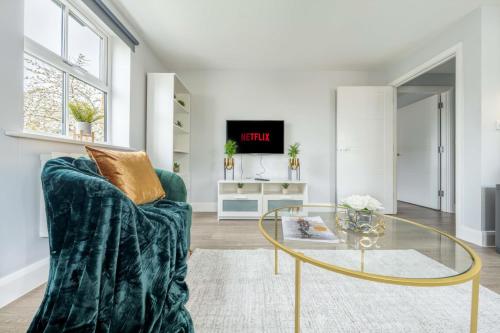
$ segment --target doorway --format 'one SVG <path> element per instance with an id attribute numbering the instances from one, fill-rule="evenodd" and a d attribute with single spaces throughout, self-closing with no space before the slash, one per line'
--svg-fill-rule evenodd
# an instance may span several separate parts
<path id="1" fill-rule="evenodd" d="M 456 58 L 452 57 L 446 61 L 420 74 L 397 88 L 397 168 L 396 175 L 397 185 L 396 190 L 398 207 L 407 207 L 411 205 L 449 213 L 455 213 L 455 109 L 454 96 L 456 88 Z"/>

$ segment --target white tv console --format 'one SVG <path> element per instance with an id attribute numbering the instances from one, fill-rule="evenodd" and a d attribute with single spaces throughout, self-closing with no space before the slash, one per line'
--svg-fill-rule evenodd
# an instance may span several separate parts
<path id="1" fill-rule="evenodd" d="M 220 180 L 218 183 L 218 219 L 259 219 L 263 213 L 276 208 L 290 206 L 299 205 L 308 203 L 308 184 L 304 181 L 276 180 L 265 181 L 249 180 Z M 289 183 L 288 194 L 283 194 L 281 185 L 284 183 Z M 244 184 L 241 194 L 237 192 L 237 186 L 238 182 Z"/>

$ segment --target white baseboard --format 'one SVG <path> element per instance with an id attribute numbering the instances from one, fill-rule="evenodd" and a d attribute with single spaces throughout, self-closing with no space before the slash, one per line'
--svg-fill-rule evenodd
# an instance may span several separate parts
<path id="1" fill-rule="evenodd" d="M 0 278 L 0 308 L 14 301 L 47 281 L 49 272 L 49 257 L 47 257 L 8 275 L 4 277 Z"/>
<path id="2" fill-rule="evenodd" d="M 189 203 L 191 204 L 193 211 L 194 212 L 217 212 L 217 202 L 193 202 Z"/>
<path id="3" fill-rule="evenodd" d="M 486 247 L 491 247 L 495 246 L 495 231 L 483 231 L 474 229 L 464 226 L 457 226 L 456 231 L 456 237 L 479 246 Z"/>

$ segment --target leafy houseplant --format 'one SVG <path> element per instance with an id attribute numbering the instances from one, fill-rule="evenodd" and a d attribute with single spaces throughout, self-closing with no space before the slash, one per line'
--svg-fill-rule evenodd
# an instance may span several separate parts
<path id="1" fill-rule="evenodd" d="M 85 134 L 90 135 L 92 131 L 91 128 L 91 124 L 103 118 L 105 116 L 99 114 L 99 110 L 90 103 L 78 101 L 70 101 L 68 104 L 70 111 L 76 122 L 76 132 Z"/>
<path id="2" fill-rule="evenodd" d="M 173 165 L 173 171 L 176 173 L 180 172 L 180 163 L 176 162 L 174 162 Z"/>
<path id="3" fill-rule="evenodd" d="M 291 145 L 290 144 L 288 151 L 288 156 L 292 159 L 296 159 L 300 152 L 300 143 L 295 143 Z"/>
<path id="4" fill-rule="evenodd" d="M 236 142 L 233 140 L 229 140 L 225 143 L 224 147 L 225 153 L 230 160 L 235 154 L 236 154 L 238 146 Z"/>
<path id="5" fill-rule="evenodd" d="M 237 193 L 239 194 L 243 193 L 243 191 L 244 183 L 237 183 Z"/>
<path id="6" fill-rule="evenodd" d="M 289 193 L 288 192 L 288 189 L 290 184 L 288 183 L 285 183 L 281 184 L 282 189 L 282 193 L 285 194 Z"/>
<path id="7" fill-rule="evenodd" d="M 291 145 L 290 144 L 288 151 L 289 161 L 289 165 L 292 170 L 296 170 L 300 165 L 300 160 L 299 162 L 298 156 L 300 152 L 300 143 L 295 143 Z"/>
<path id="8" fill-rule="evenodd" d="M 237 143 L 233 140 L 229 140 L 225 143 L 224 147 L 225 153 L 227 157 L 227 158 L 224 159 L 224 166 L 226 170 L 231 170 L 234 166 L 234 161 L 233 157 L 236 153 L 238 148 Z"/>

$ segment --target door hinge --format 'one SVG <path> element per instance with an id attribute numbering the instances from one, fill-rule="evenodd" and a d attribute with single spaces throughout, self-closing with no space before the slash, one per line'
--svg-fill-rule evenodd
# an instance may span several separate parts
<path id="1" fill-rule="evenodd" d="M 444 191 L 443 190 L 439 190 L 438 192 L 438 196 L 440 197 L 444 197 Z"/>
<path id="2" fill-rule="evenodd" d="M 443 102 L 441 101 L 439 101 L 438 104 L 438 109 L 442 109 L 444 106 Z"/>
<path id="3" fill-rule="evenodd" d="M 440 154 L 444 153 L 444 146 L 438 146 L 438 153 Z"/>

